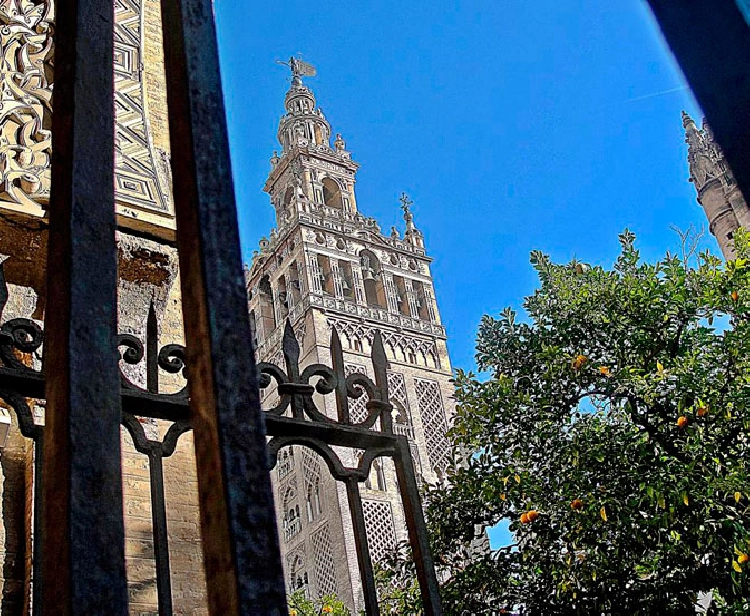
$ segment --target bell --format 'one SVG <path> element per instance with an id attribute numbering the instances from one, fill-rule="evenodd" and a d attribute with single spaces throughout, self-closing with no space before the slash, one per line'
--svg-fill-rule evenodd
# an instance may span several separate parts
<path id="1" fill-rule="evenodd" d="M 347 292 L 351 291 L 351 287 L 347 279 L 346 278 L 342 278 L 341 285 L 342 285 L 342 289 L 345 293 L 349 293 Z"/>
<path id="2" fill-rule="evenodd" d="M 368 268 L 363 270 L 363 279 L 367 281 L 368 280 L 374 280 L 375 278 L 374 271 L 372 268 Z"/>

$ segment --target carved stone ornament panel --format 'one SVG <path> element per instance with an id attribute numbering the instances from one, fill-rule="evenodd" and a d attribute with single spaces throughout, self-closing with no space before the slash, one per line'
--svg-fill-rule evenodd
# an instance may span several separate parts
<path id="1" fill-rule="evenodd" d="M 2 50 L 0 109 L 0 200 L 30 207 L 47 206 L 50 188 L 51 120 L 52 116 L 54 2 L 50 0 L 0 0 L 0 43 Z M 119 204 L 166 214 L 170 212 L 169 163 L 167 154 L 155 149 L 150 136 L 144 98 L 143 67 L 144 24 L 142 4 L 145 0 L 115 0 L 115 52 L 114 56 L 116 129 L 116 197 Z"/>

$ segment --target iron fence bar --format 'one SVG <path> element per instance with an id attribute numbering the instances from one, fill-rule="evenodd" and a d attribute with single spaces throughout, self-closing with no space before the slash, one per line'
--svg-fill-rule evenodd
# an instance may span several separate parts
<path id="1" fill-rule="evenodd" d="M 43 469 L 43 613 L 125 615 L 127 611 L 120 447 L 120 379 L 115 339 L 117 319 L 117 272 L 114 199 L 114 109 L 113 42 L 114 11 L 112 0 L 59 0 L 56 13 L 55 50 L 55 112 L 53 116 L 49 246 L 47 258 L 47 288 L 46 335 L 44 359 L 46 373 L 55 376 L 46 380 L 45 397 L 47 401 Z"/>
<path id="2" fill-rule="evenodd" d="M 160 616 L 172 616 L 172 591 L 171 586 L 167 520 L 164 493 L 163 460 L 161 449 L 152 448 L 148 455 L 149 463 L 152 518 L 155 555 L 158 609 Z"/>
<path id="3" fill-rule="evenodd" d="M 197 461 L 204 558 L 207 579 L 209 611 L 213 616 L 240 614 L 287 615 L 284 585 L 255 362 L 252 346 L 226 129 L 212 0 L 162 0 L 163 29 L 178 244 L 190 381 L 191 411 Z"/>
<path id="4" fill-rule="evenodd" d="M 750 27 L 738 6 L 740 0 L 711 0 L 710 4 L 703 0 L 647 0 L 670 47 L 675 55 L 695 97 L 706 115 L 712 130 L 728 161 L 742 193 L 746 196 L 750 195 L 750 126 L 747 120 L 750 110 Z"/>
<path id="5" fill-rule="evenodd" d="M 393 457 L 397 479 L 404 511 L 408 534 L 420 588 L 423 605 L 424 616 L 439 616 L 443 614 L 438 582 L 432 556 L 414 468 L 407 438 L 403 436 L 396 436 L 396 452 Z"/>
<path id="6" fill-rule="evenodd" d="M 352 520 L 357 558 L 363 592 L 365 608 L 367 616 L 379 616 L 380 614 L 373 568 L 368 542 L 364 514 L 358 480 L 356 477 L 350 476 L 344 481 L 346 488 L 348 502 Z"/>

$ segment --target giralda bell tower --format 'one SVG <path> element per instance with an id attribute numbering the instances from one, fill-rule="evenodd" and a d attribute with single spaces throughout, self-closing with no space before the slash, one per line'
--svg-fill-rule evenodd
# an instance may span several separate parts
<path id="1" fill-rule="evenodd" d="M 452 412 L 451 366 L 434 292 L 423 236 L 415 225 L 407 196 L 401 195 L 406 229 L 402 235 L 395 227 L 385 236 L 375 220 L 359 213 L 354 185 L 358 168 L 339 133 L 332 142 L 331 126 L 302 78 L 316 74 L 310 65 L 292 57 L 289 64 L 293 73 L 277 135 L 282 150 L 274 153 L 265 187 L 276 213 L 277 226 L 262 240 L 247 275 L 251 318 L 259 359 L 283 366 L 281 339 L 287 319 L 292 324 L 301 346 L 301 365 L 331 362 L 329 347 L 333 325 L 341 336 L 347 373 L 361 372 L 373 376 L 369 357 L 374 331 L 381 330 L 390 366 L 387 380 L 394 409 L 394 430 L 409 437 L 416 470 L 422 482 L 435 480 L 449 457 L 449 444 L 445 434 Z M 302 447 L 289 447 L 279 452 L 279 461 L 273 473 L 283 558 L 289 589 L 303 589 L 310 597 L 335 593 L 350 606 L 358 610 L 362 603 L 354 540 L 344 486 L 335 484 L 317 453 Z M 375 562 L 406 536 L 406 530 L 391 461 L 374 464 L 369 481 L 361 486 L 370 550 Z M 361 421 L 365 415 L 366 396 L 350 402 L 352 421 Z M 271 406 L 278 394 L 269 387 L 262 405 Z M 327 400 L 326 414 L 337 416 L 333 400 Z M 356 451 L 348 454 L 352 466 L 356 466 Z"/>

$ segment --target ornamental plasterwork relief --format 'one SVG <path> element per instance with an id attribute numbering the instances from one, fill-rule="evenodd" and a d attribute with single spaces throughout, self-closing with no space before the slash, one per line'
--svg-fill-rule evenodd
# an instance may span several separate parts
<path id="1" fill-rule="evenodd" d="M 0 107 L 0 172 L 2 180 L 2 199 L 33 207 L 49 200 L 51 139 L 51 96 L 53 8 L 49 0 L 1 0 L 0 5 L 0 44 L 2 48 Z"/>
<path id="2" fill-rule="evenodd" d="M 49 200 L 50 176 L 53 53 L 54 5 L 51 0 L 0 0 L 0 44 L 2 51 L 0 106 L 0 199 L 29 207 L 45 206 Z M 116 198 L 119 204 L 164 213 L 170 212 L 169 163 L 166 153 L 156 152 L 151 143 L 144 105 L 142 74 L 143 25 L 142 0 L 116 0 L 114 5 L 115 15 L 115 52 L 114 56 L 116 131 Z"/>

